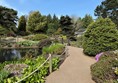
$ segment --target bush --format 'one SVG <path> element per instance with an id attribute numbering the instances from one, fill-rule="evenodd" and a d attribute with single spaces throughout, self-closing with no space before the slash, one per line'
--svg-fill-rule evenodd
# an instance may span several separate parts
<path id="1" fill-rule="evenodd" d="M 115 72 L 114 68 L 117 67 L 118 67 L 118 60 L 115 60 L 118 58 L 118 54 L 116 54 L 113 52 L 106 52 L 100 57 L 99 61 L 92 65 L 91 68 L 92 79 L 97 83 L 117 83 L 116 80 L 118 79 L 118 75 L 115 74 Z"/>
<path id="2" fill-rule="evenodd" d="M 4 83 L 4 79 L 7 78 L 10 73 L 8 71 L 2 70 L 0 72 L 0 83 Z"/>
<path id="3" fill-rule="evenodd" d="M 20 46 L 25 46 L 23 47 L 28 46 L 34 46 L 38 45 L 39 41 L 33 41 L 27 40 L 25 41 L 21 41 L 16 43 Z"/>
<path id="4" fill-rule="evenodd" d="M 34 41 L 37 41 L 42 40 L 48 38 L 48 36 L 44 34 L 36 34 L 33 38 Z"/>
<path id="5" fill-rule="evenodd" d="M 101 18 L 99 19 L 95 22 L 89 25 L 89 26 L 84 34 L 84 38 L 83 45 L 84 53 L 89 55 L 93 55 L 93 56 L 101 52 L 107 51 L 114 50 L 118 49 L 118 31 L 114 23 L 108 18 L 105 19 Z"/>
<path id="6" fill-rule="evenodd" d="M 1 67 L 0 72 L 0 83 L 15 83 L 21 79 L 29 75 L 30 74 L 43 63 L 45 62 L 46 58 L 43 56 L 39 56 L 36 58 L 28 59 L 13 61 L 7 61 L 3 63 L 0 63 L 0 69 Z M 36 72 L 27 78 L 22 81 L 22 83 L 45 83 L 45 78 L 48 74 L 49 76 L 49 62 L 48 62 Z M 57 69 L 58 69 L 60 60 L 58 57 L 56 57 L 52 59 L 52 69 L 53 71 Z M 16 71 L 21 71 L 18 73 L 22 73 L 22 75 L 20 76 L 15 76 L 17 75 L 13 76 L 8 76 L 12 73 L 9 72 L 12 71 L 14 71 L 15 74 Z M 15 68 L 15 64 L 16 65 L 20 67 L 18 64 L 24 64 L 28 67 L 24 68 L 22 66 L 23 70 L 22 72 L 21 69 L 21 68 L 16 67 L 16 69 Z M 7 71 L 4 71 L 4 68 L 6 64 L 7 69 Z M 11 65 L 12 63 L 12 66 L 8 67 L 7 65 Z M 13 70 L 15 69 L 15 70 L 15 71 Z M 17 72 L 16 74 L 18 74 Z"/>
<path id="7" fill-rule="evenodd" d="M 82 34 L 81 36 L 77 37 L 77 41 L 73 41 L 72 40 L 71 45 L 77 47 L 82 48 L 83 36 Z"/>
<path id="8" fill-rule="evenodd" d="M 57 54 L 61 54 L 62 53 L 64 49 L 64 45 L 62 44 L 56 43 L 58 44 L 54 44 L 49 47 L 43 47 L 43 54 L 49 54 L 47 53 Z"/>

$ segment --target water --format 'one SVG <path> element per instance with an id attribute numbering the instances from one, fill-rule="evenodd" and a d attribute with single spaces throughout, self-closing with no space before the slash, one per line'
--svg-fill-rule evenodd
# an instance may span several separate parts
<path id="1" fill-rule="evenodd" d="M 41 54 L 41 52 L 39 52 L 39 49 L 35 49 L 29 48 L 31 49 L 27 48 L 29 49 L 0 49 L 0 62 L 9 61 L 17 60 L 21 59 L 25 57 L 35 57 Z"/>

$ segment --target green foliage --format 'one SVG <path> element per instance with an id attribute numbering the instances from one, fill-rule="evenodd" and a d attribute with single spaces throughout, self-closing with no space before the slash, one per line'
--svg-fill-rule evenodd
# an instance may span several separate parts
<path id="1" fill-rule="evenodd" d="M 16 27 L 16 22 L 18 18 L 17 15 L 17 11 L 16 11 L 12 9 L 1 6 L 0 7 L 0 25 L 4 27 L 5 28 L 10 31 L 14 31 Z"/>
<path id="2" fill-rule="evenodd" d="M 58 69 L 59 68 L 59 64 L 60 60 L 59 57 L 56 57 L 52 59 L 52 63 L 53 71 Z"/>
<path id="3" fill-rule="evenodd" d="M 69 36 L 67 37 L 72 36 L 74 35 L 74 30 L 75 30 L 73 26 L 71 25 L 74 24 L 70 21 L 73 20 L 68 16 L 61 16 L 60 20 L 60 24 L 62 29 L 62 32 L 63 34 Z"/>
<path id="4" fill-rule="evenodd" d="M 88 28 L 84 34 L 83 45 L 84 53 L 90 55 L 95 55 L 101 52 L 107 51 L 114 50 L 118 49 L 118 30 L 116 28 L 115 24 L 108 18 L 105 19 L 101 18 L 99 19 L 95 22 L 91 24 L 90 24 Z"/>
<path id="5" fill-rule="evenodd" d="M 90 24 L 94 21 L 93 20 L 92 16 L 88 15 L 84 15 L 86 16 L 82 19 L 82 28 L 87 28 L 89 25 Z"/>
<path id="6" fill-rule="evenodd" d="M 118 67 L 116 67 L 114 72 L 117 76 L 118 74 Z"/>
<path id="7" fill-rule="evenodd" d="M 57 54 L 61 54 L 62 53 L 64 49 L 64 45 L 63 44 L 55 43 L 57 44 L 53 44 L 49 47 L 43 47 L 43 51 L 42 49 L 43 53 L 44 54 L 50 54 L 48 53 Z"/>
<path id="8" fill-rule="evenodd" d="M 41 15 L 39 11 L 35 11 L 31 12 L 28 18 L 27 30 L 32 33 L 44 33 L 46 30 L 46 23 L 47 25 L 46 17 Z"/>
<path id="9" fill-rule="evenodd" d="M 21 79 L 28 75 L 41 65 L 46 59 L 44 56 L 38 56 L 35 60 L 35 58 L 30 59 L 26 59 L 12 62 L 8 61 L 10 62 L 5 62 L 2 64 L 0 64 L 1 69 L 3 69 L 4 66 L 8 64 L 12 64 L 10 63 L 15 64 L 22 63 L 28 65 L 28 67 L 24 69 L 21 73 L 22 73 L 22 76 L 18 77 L 17 76 L 9 78 L 6 77 L 10 74 L 5 73 L 7 72 L 2 71 L 1 70 L 0 75 L 2 75 L 0 82 L 8 83 L 12 83 L 16 82 Z M 36 72 L 35 73 L 24 80 L 21 82 L 28 83 L 30 82 L 35 83 L 33 82 L 40 83 L 44 83 L 45 82 L 45 78 L 49 73 L 49 62 L 48 62 Z M 58 69 L 58 65 L 60 60 L 58 60 L 60 59 L 56 57 L 52 59 L 53 70 L 54 70 Z"/>
<path id="10" fill-rule="evenodd" d="M 47 34 L 52 35 L 53 34 L 58 30 L 59 26 L 59 20 L 57 16 L 55 14 L 52 18 L 51 16 L 50 13 L 47 17 Z"/>
<path id="11" fill-rule="evenodd" d="M 92 65 L 91 68 L 92 79 L 97 83 L 118 83 L 116 81 L 118 77 L 116 74 L 115 76 L 114 70 L 115 72 L 114 68 L 117 67 L 118 67 L 118 60 L 116 60 L 118 57 L 118 55 L 113 52 L 108 52 L 110 51 L 106 52 L 100 57 L 99 61 Z"/>
<path id="12" fill-rule="evenodd" d="M 8 77 L 9 73 L 8 71 L 2 70 L 0 72 L 0 83 L 4 83 L 4 79 Z"/>
<path id="13" fill-rule="evenodd" d="M 73 41 L 72 40 L 71 45 L 77 47 L 82 48 L 83 39 L 83 35 L 78 37 L 77 36 L 77 41 Z"/>
<path id="14" fill-rule="evenodd" d="M 3 35 L 8 33 L 9 31 L 5 28 L 3 28 L 0 24 L 0 35 Z"/>
<path id="15" fill-rule="evenodd" d="M 108 17 L 112 19 L 112 20 L 117 26 L 118 28 L 118 18 L 117 20 L 118 16 L 118 0 L 105 0 L 101 2 L 101 4 L 96 7 L 95 11 L 95 15 L 100 17 L 107 18 Z"/>
<path id="16" fill-rule="evenodd" d="M 22 31 L 26 32 L 26 20 L 25 16 L 21 16 L 18 22 L 18 30 L 21 31 Z"/>
<path id="17" fill-rule="evenodd" d="M 44 34 L 38 34 L 34 35 L 35 36 L 31 39 L 34 41 L 38 41 L 48 38 L 48 36 Z"/>
<path id="18" fill-rule="evenodd" d="M 51 35 L 55 32 L 57 27 L 56 28 L 54 23 L 50 23 L 46 26 L 48 27 L 47 32 L 47 34 Z"/>
<path id="19" fill-rule="evenodd" d="M 19 46 L 35 46 L 40 42 L 38 41 L 33 41 L 28 40 L 24 41 L 21 41 L 17 43 Z"/>

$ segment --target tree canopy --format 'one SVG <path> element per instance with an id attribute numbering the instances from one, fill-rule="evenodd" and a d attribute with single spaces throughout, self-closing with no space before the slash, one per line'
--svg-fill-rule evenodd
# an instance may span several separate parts
<path id="1" fill-rule="evenodd" d="M 9 30 L 10 31 L 15 31 L 16 27 L 16 23 L 18 19 L 17 15 L 17 11 L 13 9 L 8 8 L 1 6 L 0 7 L 0 25 L 5 28 Z M 6 34 L 6 33 L 5 32 L 5 34 Z"/>
<path id="2" fill-rule="evenodd" d="M 117 26 L 118 28 L 118 0 L 106 0 L 102 2 L 101 5 L 98 5 L 95 10 L 95 15 L 100 17 L 100 16 L 104 18 L 108 18 L 107 17 L 111 18 L 111 19 Z"/>
<path id="3" fill-rule="evenodd" d="M 19 31 L 23 31 L 26 32 L 26 17 L 25 16 L 21 16 L 18 22 L 18 29 Z"/>
<path id="4" fill-rule="evenodd" d="M 42 14 L 38 11 L 34 11 L 30 13 L 28 19 L 28 20 L 27 24 L 28 22 L 27 26 L 27 30 L 31 32 L 32 33 L 44 33 L 46 30 L 46 22 L 47 24 L 46 18 L 47 20 L 46 16 L 40 15 Z"/>
<path id="5" fill-rule="evenodd" d="M 62 33 L 68 36 L 68 37 L 74 35 L 74 30 L 75 30 L 73 26 L 72 19 L 67 15 L 65 16 L 61 16 L 60 21 L 60 25 L 62 29 Z"/>
<path id="6" fill-rule="evenodd" d="M 93 21 L 93 20 L 92 16 L 86 14 L 84 18 L 82 20 L 82 28 L 85 28 L 86 29 L 90 23 L 91 24 Z"/>

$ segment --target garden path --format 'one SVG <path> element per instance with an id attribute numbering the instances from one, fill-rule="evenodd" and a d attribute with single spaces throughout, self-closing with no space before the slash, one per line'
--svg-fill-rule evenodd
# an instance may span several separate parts
<path id="1" fill-rule="evenodd" d="M 90 66 L 97 61 L 93 60 L 95 59 L 91 57 L 89 57 L 83 54 L 83 49 L 81 48 L 79 48 L 68 46 L 69 50 L 69 55 L 66 59 L 62 64 L 58 70 L 50 74 L 46 79 L 46 83 L 95 83 L 91 78 L 90 70 Z"/>

